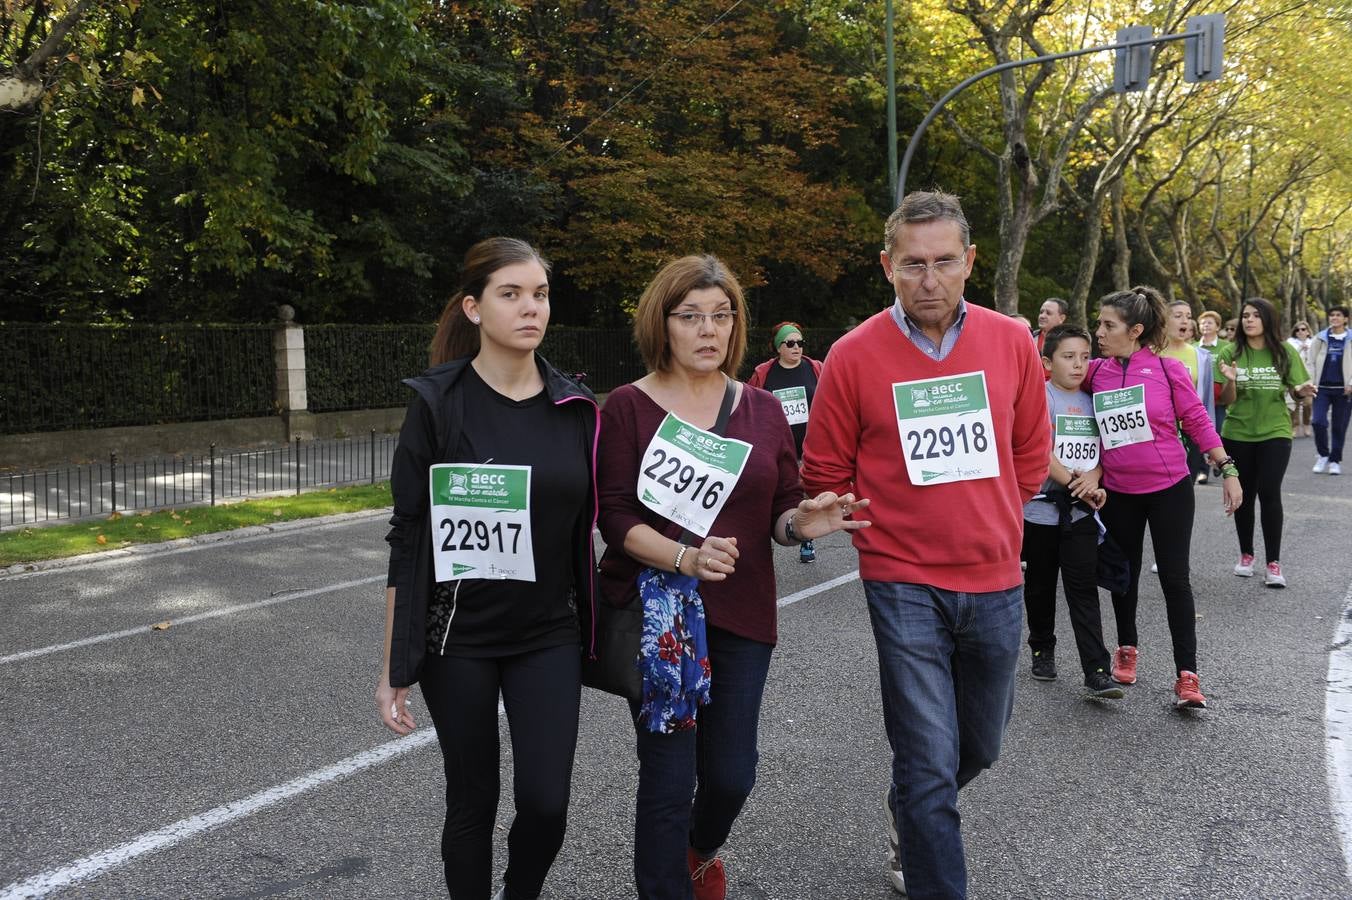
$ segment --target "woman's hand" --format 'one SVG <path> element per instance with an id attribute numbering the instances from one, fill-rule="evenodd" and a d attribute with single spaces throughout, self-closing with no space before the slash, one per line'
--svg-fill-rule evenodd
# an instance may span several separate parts
<path id="1" fill-rule="evenodd" d="M 682 561 L 682 571 L 692 575 L 701 581 L 722 581 L 734 573 L 736 560 L 739 556 L 736 537 L 724 538 L 710 536 L 698 547 L 693 549 L 693 553 L 687 550 L 687 556 Z M 693 555 L 693 562 L 689 561 Z"/>
<path id="2" fill-rule="evenodd" d="M 794 514 L 793 522 L 795 534 L 801 539 L 812 540 L 840 530 L 856 530 L 871 526 L 871 521 L 846 518 L 870 505 L 870 499 L 856 500 L 852 492 L 840 496 L 830 490 L 813 497 L 802 500 Z"/>
<path id="3" fill-rule="evenodd" d="M 1237 476 L 1228 476 L 1223 479 L 1223 506 L 1228 517 L 1243 503 L 1243 492 Z"/>
<path id="4" fill-rule="evenodd" d="M 1099 491 L 1099 470 L 1096 468 L 1087 472 L 1083 472 L 1076 470 L 1071 470 L 1072 478 L 1067 486 L 1073 498 L 1088 501 Z"/>
<path id="5" fill-rule="evenodd" d="M 415 729 L 416 723 L 407 709 L 407 699 L 410 688 L 394 688 L 390 686 L 388 670 L 382 674 L 376 693 L 376 701 L 382 724 L 399 735 L 408 735 Z"/>
<path id="6" fill-rule="evenodd" d="M 1298 398 L 1306 398 L 1314 396 L 1317 391 L 1315 385 L 1311 382 L 1307 382 L 1294 388 L 1293 391 Z"/>
<path id="7" fill-rule="evenodd" d="M 1234 382 L 1237 377 L 1237 368 L 1235 365 L 1221 361 L 1218 365 L 1221 372 L 1227 381 Z"/>

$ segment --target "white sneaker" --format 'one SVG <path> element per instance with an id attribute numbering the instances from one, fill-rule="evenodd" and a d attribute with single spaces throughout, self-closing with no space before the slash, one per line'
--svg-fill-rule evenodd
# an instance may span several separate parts
<path id="1" fill-rule="evenodd" d="M 1342 473 L 1340 463 L 1336 462 L 1329 462 L 1328 465 L 1327 474 L 1332 475 L 1341 475 Z"/>
<path id="2" fill-rule="evenodd" d="M 899 835 L 894 810 L 889 798 L 890 790 L 884 792 L 884 804 L 887 816 L 889 836 L 888 873 L 889 882 L 896 893 L 902 896 L 908 896 L 900 861 Z"/>
<path id="3" fill-rule="evenodd" d="M 1234 567 L 1233 571 L 1236 576 L 1245 577 L 1252 577 L 1254 573 L 1253 566 L 1254 560 L 1254 556 L 1250 554 L 1241 554 L 1239 561 Z"/>
<path id="4" fill-rule="evenodd" d="M 1279 562 L 1274 561 L 1267 564 L 1265 574 L 1265 586 L 1272 588 L 1285 588 L 1287 585 L 1287 581 L 1282 572 L 1281 567 Z"/>
<path id="5" fill-rule="evenodd" d="M 1319 456 L 1316 461 L 1312 469 L 1313 472 L 1317 474 L 1323 474 L 1328 470 L 1329 462 L 1328 458 L 1325 456 Z"/>

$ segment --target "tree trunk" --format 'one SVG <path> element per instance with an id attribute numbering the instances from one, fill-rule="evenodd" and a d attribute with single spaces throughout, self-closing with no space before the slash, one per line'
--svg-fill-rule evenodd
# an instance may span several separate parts
<path id="1" fill-rule="evenodd" d="M 1128 241 L 1123 179 L 1118 179 L 1112 184 L 1111 197 L 1112 231 L 1114 250 L 1112 269 L 1112 282 L 1114 290 L 1127 290 L 1130 286 L 1130 270 L 1132 259 Z"/>
<path id="2" fill-rule="evenodd" d="M 1103 193 L 1095 192 L 1091 197 L 1085 210 L 1084 237 L 1075 281 L 1069 301 L 1070 306 L 1069 319 L 1073 324 L 1082 325 L 1086 323 L 1086 306 L 1100 255 L 1102 240 L 1102 215 L 1104 200 Z"/>

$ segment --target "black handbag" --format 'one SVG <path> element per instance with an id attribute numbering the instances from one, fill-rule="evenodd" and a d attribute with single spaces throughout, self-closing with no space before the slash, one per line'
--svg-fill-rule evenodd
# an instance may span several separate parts
<path id="1" fill-rule="evenodd" d="M 614 606 L 600 599 L 595 605 L 595 640 L 596 654 L 594 658 L 584 653 L 582 660 L 582 685 L 637 702 L 642 699 L 642 681 L 638 666 L 638 660 L 643 629 L 644 612 L 635 581 L 633 593 L 625 606 Z M 736 393 L 735 381 L 728 379 L 717 420 L 711 431 L 722 436 L 730 416 Z M 679 539 L 683 543 L 689 543 L 697 539 L 690 531 L 684 531 Z"/>

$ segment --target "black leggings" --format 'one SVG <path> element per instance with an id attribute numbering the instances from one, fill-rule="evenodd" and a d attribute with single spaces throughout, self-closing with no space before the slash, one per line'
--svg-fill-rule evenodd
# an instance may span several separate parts
<path id="1" fill-rule="evenodd" d="M 1027 563 L 1024 588 L 1024 598 L 1029 630 L 1028 644 L 1031 650 L 1053 652 L 1055 647 L 1056 579 L 1059 570 L 1082 668 L 1086 676 L 1098 669 L 1109 670 L 1109 655 L 1103 642 L 1096 572 L 1098 527 L 1092 516 L 1085 516 L 1071 525 L 1047 525 L 1024 521 L 1023 556 Z"/>
<path id="2" fill-rule="evenodd" d="M 421 681 L 423 695 L 436 728 L 444 759 L 447 810 L 441 845 L 448 895 L 456 900 L 484 900 L 493 893 L 492 840 L 499 797 L 499 690 L 507 713 L 512 745 L 516 815 L 508 835 L 508 863 L 504 879 L 508 898 L 536 898 L 564 839 L 580 703 L 580 652 L 576 643 L 506 657 L 478 658 L 428 655 Z"/>
<path id="3" fill-rule="evenodd" d="M 1280 561 L 1283 521 L 1281 487 L 1291 454 L 1292 440 L 1283 438 L 1255 442 L 1239 441 L 1226 438 L 1224 444 L 1227 453 L 1235 459 L 1243 492 L 1243 503 L 1233 513 L 1241 554 L 1254 555 L 1254 511 L 1256 503 L 1261 504 L 1261 524 L 1265 548 L 1266 562 Z"/>
<path id="4" fill-rule="evenodd" d="M 1111 491 L 1100 515 L 1109 533 L 1120 547 L 1130 564 L 1131 580 L 1126 594 L 1112 594 L 1119 645 L 1138 646 L 1136 615 L 1145 528 L 1149 526 L 1173 644 L 1176 671 L 1196 671 L 1196 631 L 1193 593 L 1190 584 L 1189 557 L 1195 502 L 1191 477 L 1185 477 L 1171 487 L 1147 494 L 1128 494 Z"/>

